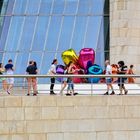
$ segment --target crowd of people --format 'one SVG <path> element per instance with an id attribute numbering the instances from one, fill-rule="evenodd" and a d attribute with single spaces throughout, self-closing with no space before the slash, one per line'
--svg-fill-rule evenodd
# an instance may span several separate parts
<path id="1" fill-rule="evenodd" d="M 109 60 L 106 60 L 105 63 L 106 68 L 105 71 L 105 75 L 107 75 L 107 78 L 106 76 L 105 81 L 107 86 L 107 90 L 105 94 L 103 95 L 114 95 L 115 93 L 114 89 L 112 84 L 117 82 L 119 87 L 120 92 L 119 95 L 127 94 L 128 92 L 128 91 L 125 87 L 125 82 L 127 78 L 128 82 L 129 83 L 134 83 L 135 81 L 133 77 L 124 78 L 124 77 L 119 78 L 109 77 L 109 75 L 116 74 L 122 74 L 120 75 L 129 74 L 134 74 L 133 69 L 134 66 L 132 65 L 131 64 L 129 70 L 123 61 L 119 61 L 118 64 L 116 64 L 110 65 L 110 64 Z M 71 77 L 67 77 L 62 79 L 62 85 L 60 91 L 60 95 L 62 95 L 64 90 L 68 84 L 66 96 L 70 96 L 79 94 L 74 91 L 74 87 L 73 78 Z M 50 95 L 56 95 L 55 91 L 54 93 L 54 88 L 56 77 L 55 79 L 56 71 L 56 67 L 58 63 L 57 59 L 54 59 L 52 63 L 48 72 L 49 75 L 53 75 L 52 76 L 50 79 L 51 84 L 50 85 Z M 11 90 L 14 84 L 14 79 L 13 77 L 5 78 L 1 77 L 0 80 L 1 81 L 3 90 L 7 92 L 9 94 L 11 94 Z M 28 91 L 27 96 L 31 95 L 31 89 L 33 89 L 33 96 L 35 96 L 38 94 L 37 85 L 37 81 L 36 77 L 28 77 L 27 79 L 28 87 Z M 14 71 L 14 65 L 13 67 L 12 59 L 9 59 L 7 64 L 4 67 L 2 63 L 0 63 L 0 73 L 1 75 L 5 73 L 8 75 L 13 75 Z M 29 64 L 26 69 L 26 73 L 30 75 L 33 75 L 38 74 L 37 63 L 34 61 L 29 61 Z M 77 69 L 74 68 L 75 66 L 71 60 L 68 65 L 65 66 L 64 70 L 64 74 L 74 74 L 74 73 Z M 109 93 L 109 91 L 111 88 L 111 93 Z M 53 76 L 54 74 L 54 78 Z M 124 94 L 123 92 L 124 90 Z"/>
<path id="2" fill-rule="evenodd" d="M 118 74 L 122 75 L 129 74 L 133 74 L 134 76 L 133 68 L 134 66 L 132 65 L 131 64 L 129 69 L 128 69 L 124 62 L 125 61 L 120 61 L 119 60 L 118 65 L 114 64 L 111 66 L 109 60 L 106 60 L 105 63 L 106 67 L 105 74 L 107 75 Z M 127 79 L 127 78 L 123 77 L 116 78 L 106 77 L 106 81 L 107 89 L 106 93 L 103 95 L 109 95 L 109 93 L 110 87 L 112 91 L 110 95 L 114 95 L 115 94 L 112 83 L 113 83 L 117 82 L 119 87 L 120 92 L 119 95 L 123 95 L 123 94 L 127 95 L 128 91 L 125 86 L 125 82 Z M 128 77 L 128 82 L 129 83 L 133 83 L 135 82 L 133 77 Z M 124 90 L 124 94 L 123 92 Z"/>
<path id="3" fill-rule="evenodd" d="M 67 77 L 69 78 L 63 78 L 62 82 L 62 86 L 60 91 L 60 95 L 62 95 L 64 90 L 68 84 L 67 91 L 66 95 L 69 96 L 73 95 L 77 95 L 79 93 L 75 93 L 74 90 L 74 86 L 73 81 L 71 77 Z M 72 61 L 71 60 L 67 66 L 65 66 L 65 69 L 64 74 L 73 74 L 75 72 L 74 65 Z M 54 59 L 48 73 L 50 75 L 55 75 L 56 73 L 56 67 L 58 62 L 57 59 Z M 56 93 L 54 91 L 55 77 L 53 77 L 51 78 L 50 93 L 52 95 L 56 95 Z"/>

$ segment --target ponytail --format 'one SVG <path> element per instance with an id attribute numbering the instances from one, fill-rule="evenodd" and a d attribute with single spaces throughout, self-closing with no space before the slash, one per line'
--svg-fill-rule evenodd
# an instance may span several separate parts
<path id="1" fill-rule="evenodd" d="M 58 60 L 56 59 L 54 59 L 52 63 L 53 64 Z"/>

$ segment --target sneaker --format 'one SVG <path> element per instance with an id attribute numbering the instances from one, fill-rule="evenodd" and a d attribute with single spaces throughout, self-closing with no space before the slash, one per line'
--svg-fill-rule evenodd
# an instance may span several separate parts
<path id="1" fill-rule="evenodd" d="M 7 92 L 10 96 L 10 91 L 7 90 Z"/>
<path id="2" fill-rule="evenodd" d="M 71 96 L 71 94 L 69 93 L 67 93 L 66 96 Z"/>
<path id="3" fill-rule="evenodd" d="M 125 92 L 125 95 L 127 95 L 128 91 L 127 89 Z"/>
<path id="4" fill-rule="evenodd" d="M 78 94 L 79 93 L 73 93 L 74 96 Z"/>
<path id="5" fill-rule="evenodd" d="M 112 93 L 109 95 L 114 95 L 115 93 L 113 90 Z"/>
<path id="6" fill-rule="evenodd" d="M 56 95 L 56 93 L 52 92 L 50 92 L 50 95 Z"/>
<path id="7" fill-rule="evenodd" d="M 107 92 L 105 93 L 103 94 L 105 95 L 109 95 L 109 93 Z"/>
<path id="8" fill-rule="evenodd" d="M 30 96 L 29 92 L 27 95 L 28 96 Z"/>
<path id="9" fill-rule="evenodd" d="M 34 93 L 33 96 L 37 96 L 37 93 Z"/>

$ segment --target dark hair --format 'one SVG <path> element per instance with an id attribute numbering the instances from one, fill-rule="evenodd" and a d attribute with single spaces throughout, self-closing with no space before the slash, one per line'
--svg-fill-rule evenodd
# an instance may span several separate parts
<path id="1" fill-rule="evenodd" d="M 29 64 L 32 64 L 33 61 L 29 61 Z"/>
<path id="2" fill-rule="evenodd" d="M 135 65 L 130 65 L 130 68 L 133 68 L 134 66 Z"/>
<path id="3" fill-rule="evenodd" d="M 37 65 L 36 61 L 33 61 L 35 67 L 37 67 Z"/>
<path id="4" fill-rule="evenodd" d="M 2 67 L 2 63 L 0 63 L 0 69 Z"/>
<path id="5" fill-rule="evenodd" d="M 54 59 L 52 63 L 53 64 L 58 60 L 56 59 Z"/>
<path id="6" fill-rule="evenodd" d="M 8 62 L 12 62 L 12 59 L 9 59 Z"/>
<path id="7" fill-rule="evenodd" d="M 125 64 L 124 61 L 119 61 L 118 64 L 122 66 L 126 65 Z"/>

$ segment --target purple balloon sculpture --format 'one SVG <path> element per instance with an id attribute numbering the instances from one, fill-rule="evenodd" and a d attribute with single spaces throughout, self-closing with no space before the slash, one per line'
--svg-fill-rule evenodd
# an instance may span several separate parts
<path id="1" fill-rule="evenodd" d="M 56 73 L 59 74 L 64 74 L 64 66 L 62 65 L 57 65 L 56 69 Z M 64 81 L 63 80 L 63 78 L 62 77 L 59 77 L 55 79 L 58 80 L 60 82 Z"/>

